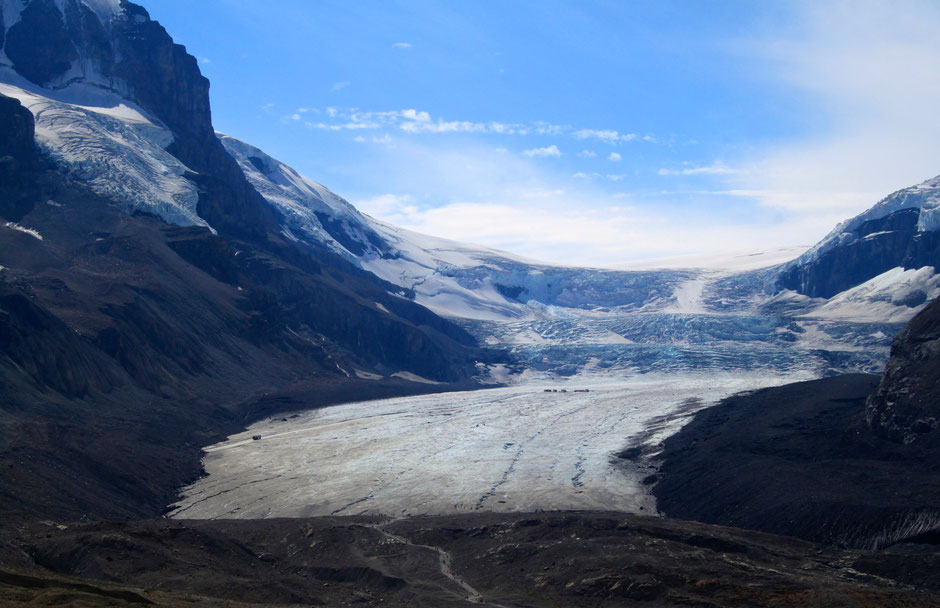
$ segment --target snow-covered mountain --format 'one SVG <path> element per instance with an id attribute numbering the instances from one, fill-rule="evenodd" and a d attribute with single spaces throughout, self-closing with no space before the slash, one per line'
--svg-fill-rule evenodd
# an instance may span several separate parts
<path id="1" fill-rule="evenodd" d="M 844 291 L 896 269 L 911 270 L 940 267 L 940 175 L 922 183 L 893 193 L 863 213 L 840 224 L 825 238 L 803 255 L 782 267 L 776 277 L 775 287 L 789 289 L 811 297 L 831 298 Z M 877 283 L 884 284 L 893 275 L 882 276 Z M 921 297 L 919 302 L 908 300 L 918 306 L 923 305 L 927 298 Z"/>
<path id="2" fill-rule="evenodd" d="M 371 272 L 412 292 L 418 302 L 443 315 L 463 320 L 465 326 L 489 344 L 509 347 L 528 367 L 528 373 L 574 374 L 620 370 L 679 370 L 697 367 L 731 367 L 805 369 L 815 374 L 841 370 L 877 371 L 885 360 L 889 338 L 929 300 L 940 293 L 940 285 L 932 266 L 890 267 L 881 274 L 868 274 L 826 299 L 787 288 L 783 277 L 819 258 L 821 252 L 838 252 L 853 240 L 837 235 L 871 225 L 871 220 L 896 212 L 883 204 L 850 222 L 809 252 L 802 248 L 654 261 L 642 270 L 575 268 L 544 264 L 487 248 L 444 240 L 404 230 L 364 215 L 339 196 L 254 147 L 224 135 L 223 144 L 238 161 L 252 185 L 288 218 L 286 227 L 294 238 L 329 247 Z M 907 214 L 918 210 L 916 199 L 906 198 Z"/>
<path id="3" fill-rule="evenodd" d="M 414 233 L 367 216 L 333 192 L 250 145 L 212 130 L 207 98 L 208 84 L 183 48 L 166 42 L 142 8 L 123 0 L 1 0 L 0 93 L 20 100 L 35 115 L 37 140 L 45 156 L 63 172 L 131 214 L 148 213 L 176 226 L 195 226 L 246 238 L 260 238 L 259 226 L 275 226 L 282 238 L 312 250 L 326 250 L 386 282 L 390 295 L 406 298 L 458 322 L 485 343 L 511 349 L 523 364 L 515 369 L 565 375 L 617 369 L 628 371 L 718 366 L 802 369 L 814 374 L 851 370 L 878 370 L 887 357 L 889 337 L 940 291 L 935 272 L 939 248 L 938 178 L 893 194 L 867 212 L 843 224 L 810 251 L 747 252 L 724 260 L 676 260 L 647 269 L 575 268 L 542 263 L 497 250 Z M 171 87 L 140 68 L 148 60 L 178 75 L 184 86 Z M 36 39 L 49 40 L 56 52 L 41 54 L 27 52 Z"/>
<path id="4" fill-rule="evenodd" d="M 555 306 L 577 309 L 616 308 L 627 310 L 655 309 L 666 305 L 678 284 L 693 275 L 685 271 L 639 272 L 562 267 L 541 263 L 489 248 L 446 240 L 405 230 L 367 216 L 327 188 L 300 175 L 296 171 L 254 147 L 229 136 L 220 135 L 225 148 L 237 161 L 252 185 L 285 216 L 285 229 L 292 237 L 328 247 L 381 278 L 414 292 L 417 301 L 439 314 L 466 319 L 499 321 L 537 317 L 545 306 Z"/>

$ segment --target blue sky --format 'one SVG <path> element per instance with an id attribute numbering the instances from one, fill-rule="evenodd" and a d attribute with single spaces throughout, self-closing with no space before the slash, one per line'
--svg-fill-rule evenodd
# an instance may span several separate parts
<path id="1" fill-rule="evenodd" d="M 940 40 L 940 6 L 935 2 L 647 2 L 483 0 L 477 2 L 253 0 L 158 0 L 144 4 L 194 56 L 211 82 L 215 127 L 257 146 L 343 196 L 369 214 L 425 233 L 498 247 L 538 259 L 566 263 L 607 265 L 645 257 L 814 243 L 840 221 L 867 208 L 889 192 L 940 174 Z"/>

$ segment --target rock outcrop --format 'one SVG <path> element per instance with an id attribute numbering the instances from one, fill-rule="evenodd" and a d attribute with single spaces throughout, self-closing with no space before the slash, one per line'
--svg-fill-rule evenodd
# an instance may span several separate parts
<path id="1" fill-rule="evenodd" d="M 841 545 L 876 548 L 911 540 L 936 544 L 940 535 L 940 301 L 936 301 L 916 316 L 895 340 L 884 377 L 846 375 L 772 388 L 729 398 L 718 405 L 698 413 L 690 424 L 664 442 L 659 482 L 654 488 L 658 506 L 668 516 L 754 529 Z"/>
<path id="2" fill-rule="evenodd" d="M 918 314 L 894 340 L 891 355 L 880 384 L 868 399 L 865 418 L 871 429 L 880 436 L 905 444 L 918 443 L 940 446 L 940 300 L 937 300 Z"/>
<path id="3" fill-rule="evenodd" d="M 17 100 L 0 95 L 0 216 L 16 221 L 31 208 L 36 195 L 37 170 L 42 166 L 34 140 L 34 123 L 32 114 Z"/>
<path id="4" fill-rule="evenodd" d="M 213 129 L 209 99 L 209 82 L 199 71 L 196 59 L 187 53 L 184 46 L 176 44 L 159 23 L 152 20 L 144 7 L 122 0 L 118 12 L 101 15 L 79 0 L 64 0 L 61 5 L 53 0 L 29 0 L 7 32 L 3 48 L 15 71 L 35 85 L 55 89 L 80 81 L 112 91 L 136 103 L 171 130 L 175 139 L 167 150 L 193 171 L 189 177 L 200 189 L 199 214 L 217 230 L 241 238 L 264 239 L 268 232 L 278 232 L 279 216 L 249 184 L 235 161 L 225 152 Z"/>

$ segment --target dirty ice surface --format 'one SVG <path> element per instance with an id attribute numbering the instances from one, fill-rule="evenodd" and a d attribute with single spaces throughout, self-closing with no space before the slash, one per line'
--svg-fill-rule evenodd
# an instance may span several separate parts
<path id="1" fill-rule="evenodd" d="M 730 375 L 641 376 L 608 384 L 570 382 L 563 385 L 526 385 L 479 391 L 409 397 L 341 405 L 303 413 L 296 417 L 268 419 L 208 449 L 203 463 L 209 475 L 184 490 L 184 496 L 170 516 L 181 518 L 253 518 L 367 514 L 401 515 L 442 514 L 480 510 L 503 511 L 570 509 L 608 509 L 655 514 L 655 503 L 641 481 L 651 471 L 615 458 L 626 447 L 654 445 L 679 428 L 692 412 L 733 393 L 805 378 L 750 374 Z"/>

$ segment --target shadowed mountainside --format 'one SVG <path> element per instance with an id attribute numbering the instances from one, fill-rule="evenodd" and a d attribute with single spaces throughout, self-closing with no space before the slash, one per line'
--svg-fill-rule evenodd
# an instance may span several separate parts
<path id="1" fill-rule="evenodd" d="M 14 100 L 0 97 L 0 124 L 11 126 L 0 142 L 0 169 L 13 179 L 4 182 L 3 217 L 12 221 L 0 225 L 0 464 L 0 508 L 56 517 L 132 517 L 159 514 L 177 488 L 200 474 L 199 447 L 236 430 L 261 409 L 254 404 L 267 393 L 283 393 L 296 409 L 331 403 L 448 389 L 451 385 L 414 383 L 388 377 L 401 371 L 467 388 L 478 363 L 497 359 L 499 354 L 479 349 L 465 331 L 390 291 L 399 291 L 326 251 L 295 247 L 274 233 L 250 242 L 197 227 L 173 227 L 149 215 L 129 215 L 43 162 L 32 138 L 32 116 Z"/>
<path id="2" fill-rule="evenodd" d="M 699 413 L 691 423 L 665 442 L 659 483 L 654 488 L 660 510 L 670 516 L 755 529 L 850 546 L 881 547 L 916 537 L 936 540 L 940 531 L 940 448 L 937 428 L 938 328 L 940 301 L 936 301 L 920 313 L 895 340 L 884 377 L 848 375 L 778 387 L 729 398 L 717 406 Z"/>

